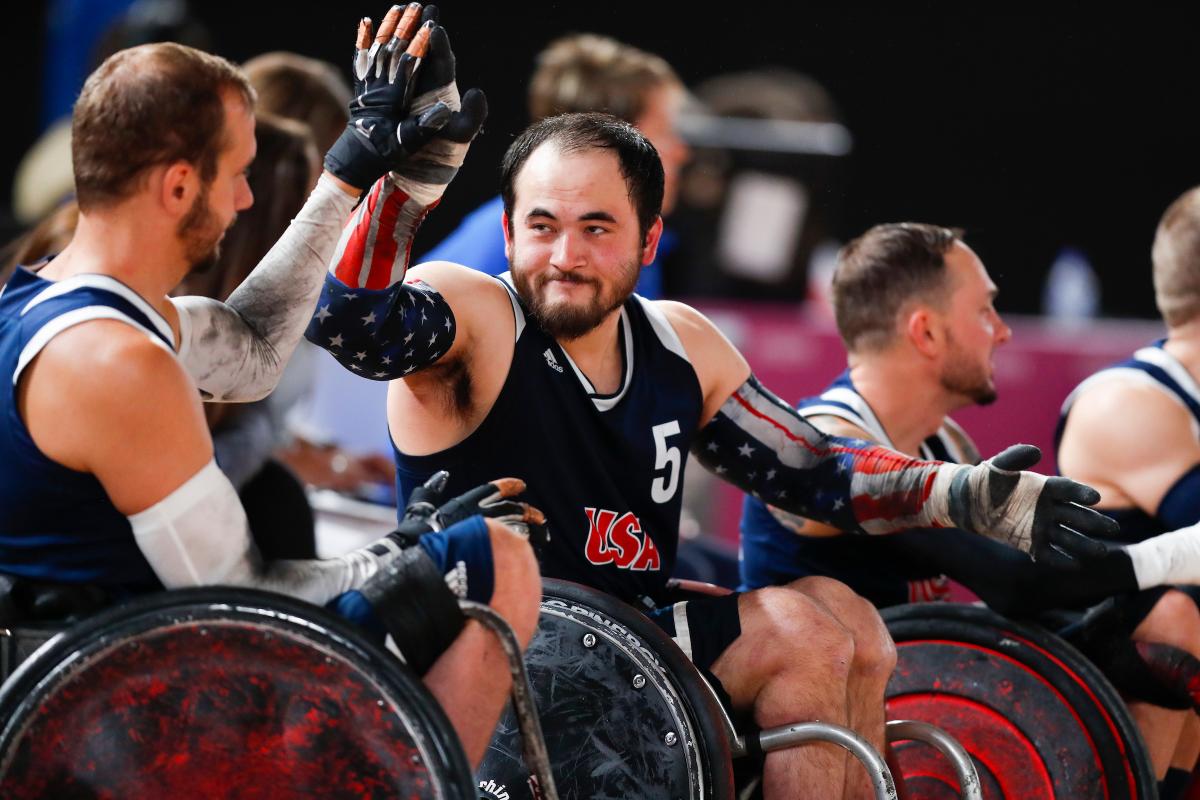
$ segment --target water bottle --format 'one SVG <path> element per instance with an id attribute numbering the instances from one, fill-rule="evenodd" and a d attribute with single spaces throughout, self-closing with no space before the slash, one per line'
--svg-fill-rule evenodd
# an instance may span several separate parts
<path id="1" fill-rule="evenodd" d="M 1071 247 L 1064 247 L 1059 252 L 1050 268 L 1043 293 L 1042 312 L 1054 321 L 1069 324 L 1093 318 L 1098 315 L 1100 308 L 1100 284 L 1094 269 L 1082 251 Z"/>

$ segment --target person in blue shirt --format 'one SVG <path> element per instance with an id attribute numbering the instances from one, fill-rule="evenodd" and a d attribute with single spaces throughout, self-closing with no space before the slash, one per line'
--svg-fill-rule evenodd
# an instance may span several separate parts
<path id="1" fill-rule="evenodd" d="M 1197 536 L 1200 515 L 1200 367 L 1200 187 L 1193 187 L 1174 201 L 1163 214 L 1152 247 L 1153 280 L 1156 303 L 1168 331 L 1165 339 L 1138 350 L 1132 357 L 1092 375 L 1073 390 L 1064 403 L 1056 433 L 1058 462 L 1063 475 L 1087 480 L 1101 492 L 1103 510 L 1121 523 L 1122 537 L 1142 554 L 1140 568 L 1154 581 L 1182 557 L 1174 552 L 1175 542 Z M 1175 753 L 1170 765 L 1178 783 L 1183 783 L 1194 765 L 1200 745 L 1200 725 L 1192 714 L 1179 735 L 1191 738 L 1191 749 Z M 1175 615 L 1193 623 L 1163 626 L 1163 634 L 1195 647 L 1197 608 L 1189 598 L 1178 598 Z M 1105 425 L 1116 413 L 1121 418 L 1121 426 Z M 1179 722 L 1172 720 L 1170 730 L 1179 730 Z M 1200 555 L 1191 553 L 1191 562 L 1200 561 Z"/>
<path id="2" fill-rule="evenodd" d="M 685 98 L 685 88 L 674 70 L 661 58 L 610 38 L 594 34 L 576 34 L 557 39 L 541 52 L 529 89 L 529 109 L 533 122 L 560 113 L 598 111 L 610 113 L 634 125 L 648 138 L 658 152 L 664 171 L 663 215 L 668 216 L 675 206 L 680 171 L 691 153 L 676 129 L 676 117 Z M 504 202 L 497 195 L 467 215 L 453 232 L 416 262 L 445 261 L 466 265 L 491 275 L 503 274 L 509 269 L 501 223 Z M 642 268 L 634 292 L 652 301 L 663 296 L 662 258 L 672 249 L 673 235 L 665 230 L 654 261 Z"/>

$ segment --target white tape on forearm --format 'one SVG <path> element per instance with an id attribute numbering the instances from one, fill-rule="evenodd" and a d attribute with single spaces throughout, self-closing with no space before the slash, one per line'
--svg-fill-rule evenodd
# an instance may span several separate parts
<path id="1" fill-rule="evenodd" d="M 140 550 L 167 589 L 218 584 L 257 588 L 292 596 L 320 605 L 347 591 L 361 587 L 388 560 L 397 554 L 400 548 L 387 538 L 335 559 L 275 561 L 264 563 L 251 537 L 243 508 L 234 487 L 212 460 L 184 484 L 155 505 L 128 518 Z"/>
<path id="2" fill-rule="evenodd" d="M 1147 539 L 1124 548 L 1130 559 L 1139 589 L 1147 589 L 1170 584 L 1200 585 L 1200 523 Z"/>
<path id="3" fill-rule="evenodd" d="M 260 399 L 272 391 L 311 317 L 342 228 L 355 202 L 323 174 L 310 197 L 277 243 L 225 303 L 202 297 L 183 297 L 172 300 L 179 313 L 181 341 L 178 357 L 206 398 L 216 401 L 246 401 Z"/>

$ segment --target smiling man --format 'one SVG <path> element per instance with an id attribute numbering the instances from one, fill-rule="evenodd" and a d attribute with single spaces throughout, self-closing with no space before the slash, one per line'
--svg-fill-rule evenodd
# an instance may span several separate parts
<path id="1" fill-rule="evenodd" d="M 1096 549 L 1096 543 L 1065 529 L 1063 522 L 1084 533 L 1107 532 L 1112 522 L 1069 501 L 1094 502 L 1094 492 L 1073 482 L 1014 471 L 1034 454 L 1020 449 L 976 467 L 913 459 L 863 442 L 825 437 L 761 386 L 740 354 L 705 317 L 682 303 L 644 300 L 631 293 L 641 267 L 653 260 L 662 228 L 663 169 L 654 147 L 634 127 L 606 114 L 568 114 L 536 122 L 511 145 L 502 164 L 503 227 L 511 268 L 511 282 L 443 261 L 407 269 L 407 251 L 417 224 L 461 160 L 401 167 L 375 186 L 347 230 L 307 336 L 360 375 L 391 381 L 387 410 L 403 497 L 435 470 L 448 468 L 456 487 L 499 469 L 527 481 L 531 502 L 546 512 L 552 535 L 540 554 L 543 574 L 586 583 L 640 606 L 673 637 L 735 710 L 764 727 L 815 718 L 852 726 L 883 749 L 883 692 L 895 654 L 876 611 L 840 584 L 820 578 L 753 593 L 672 602 L 665 588 L 676 555 L 684 453 L 690 450 L 722 477 L 794 511 L 804 510 L 847 529 L 878 535 L 914 526 L 954 525 L 1013 543 L 1043 558 Z M 771 753 L 765 761 L 766 796 L 870 797 L 862 769 L 846 769 L 845 753 L 819 746 Z"/>

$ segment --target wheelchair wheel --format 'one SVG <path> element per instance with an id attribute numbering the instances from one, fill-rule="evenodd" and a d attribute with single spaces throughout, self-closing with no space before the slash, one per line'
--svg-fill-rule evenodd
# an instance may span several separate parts
<path id="1" fill-rule="evenodd" d="M 47 642 L 0 687 L 0 796 L 11 798 L 125 797 L 204 798 L 393 797 L 475 799 L 468 763 L 447 718 L 422 684 L 399 661 L 342 620 L 315 606 L 266 592 L 218 587 L 168 592 L 140 598 L 96 615 Z"/>
<path id="2" fill-rule="evenodd" d="M 729 744 L 716 699 L 694 667 L 662 631 L 632 607 L 598 591 L 565 581 L 545 579 L 538 629 L 525 657 L 558 792 L 561 798 L 628 798 L 678 800 L 685 798 L 732 799 L 733 787 Z M 505 712 L 476 776 L 483 797 L 522 799 L 531 798 L 516 719 L 510 707 Z"/>
<path id="3" fill-rule="evenodd" d="M 958 604 L 913 604 L 886 609 L 881 613 L 897 646 L 898 662 L 886 692 L 889 719 L 914 719 L 937 725 L 959 741 L 973 756 L 986 800 L 1009 798 L 1032 800 L 1059 798 L 1156 798 L 1156 785 L 1144 743 L 1121 698 L 1100 671 L 1065 641 L 1042 628 L 1012 622 L 984 608 Z M 893 748 L 910 797 L 928 800 L 957 797 L 957 785 L 947 763 L 926 746 L 907 741 Z"/>

